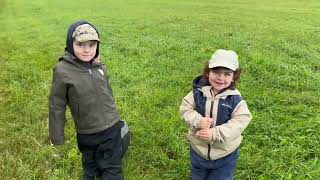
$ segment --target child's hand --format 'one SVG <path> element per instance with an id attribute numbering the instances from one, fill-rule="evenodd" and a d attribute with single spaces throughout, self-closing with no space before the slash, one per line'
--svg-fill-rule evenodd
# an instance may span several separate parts
<path id="1" fill-rule="evenodd" d="M 205 117 L 201 120 L 200 124 L 200 128 L 203 129 L 209 129 L 211 125 L 212 122 L 212 118 L 206 117 Z"/>
<path id="2" fill-rule="evenodd" d="M 212 139 L 212 135 L 213 131 L 212 133 L 213 129 L 211 128 L 209 129 L 201 129 L 196 132 L 196 136 L 200 138 L 201 139 L 208 141 L 211 141 Z"/>

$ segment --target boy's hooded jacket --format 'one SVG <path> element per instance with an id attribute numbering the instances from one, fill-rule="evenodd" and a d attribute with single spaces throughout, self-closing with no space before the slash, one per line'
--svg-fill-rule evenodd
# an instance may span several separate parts
<path id="1" fill-rule="evenodd" d="M 216 95 L 214 95 L 211 85 L 204 85 L 201 76 L 198 76 L 193 82 L 193 91 L 183 98 L 180 108 L 180 112 L 182 117 L 185 121 L 189 128 L 188 136 L 191 146 L 199 155 L 208 160 L 215 160 L 226 156 L 238 148 L 242 140 L 242 133 L 249 123 L 252 117 L 246 103 L 242 98 L 238 90 L 230 88 Z M 212 140 L 208 142 L 197 137 L 196 138 L 196 133 L 200 128 L 200 123 L 203 117 L 211 117 L 213 121 Z"/>
<path id="2" fill-rule="evenodd" d="M 64 128 L 66 121 L 65 115 L 66 113 L 66 106 L 69 106 L 73 118 L 75 123 L 77 133 L 84 134 L 90 134 L 100 132 L 112 126 L 120 120 L 120 116 L 119 116 L 107 77 L 107 74 L 103 64 L 85 63 L 82 62 L 74 56 L 72 45 L 72 33 L 76 27 L 82 24 L 88 23 L 84 21 L 80 21 L 70 26 L 67 37 L 65 52 L 64 56 L 59 59 L 59 63 L 54 67 L 53 72 L 52 86 L 49 98 L 49 134 L 51 141 L 54 145 L 59 145 L 64 143 Z M 98 45 L 96 57 L 99 52 L 98 49 Z"/>

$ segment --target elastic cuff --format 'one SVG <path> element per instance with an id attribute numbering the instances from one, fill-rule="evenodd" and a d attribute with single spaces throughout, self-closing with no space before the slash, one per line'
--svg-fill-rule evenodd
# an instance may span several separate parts
<path id="1" fill-rule="evenodd" d="M 194 129 L 199 129 L 200 128 L 199 125 L 202 119 L 202 117 L 200 118 L 196 118 L 193 123 L 192 125 Z"/>
<path id="2" fill-rule="evenodd" d="M 217 128 L 212 128 L 212 141 L 216 141 L 217 139 Z"/>

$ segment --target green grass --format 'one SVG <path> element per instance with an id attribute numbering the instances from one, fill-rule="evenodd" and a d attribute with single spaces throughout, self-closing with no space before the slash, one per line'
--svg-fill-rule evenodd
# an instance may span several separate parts
<path id="1" fill-rule="evenodd" d="M 0 0 L 0 131 L 0 179 L 78 179 L 81 174 L 81 156 L 77 148 L 73 124 L 69 112 L 66 133 L 66 142 L 64 146 L 54 148 L 49 145 L 47 130 L 48 114 L 48 96 L 51 83 L 52 68 L 64 50 L 67 27 L 76 20 L 85 19 L 96 25 L 102 36 L 101 54 L 110 74 L 110 80 L 121 116 L 127 121 L 133 134 L 132 142 L 124 164 L 125 179 L 189 179 L 189 149 L 185 134 L 187 130 L 179 116 L 178 110 L 181 100 L 191 89 L 191 80 L 201 72 L 202 67 L 216 49 L 222 48 L 235 50 L 239 54 L 241 66 L 243 69 L 239 89 L 245 98 L 254 117 L 252 122 L 245 131 L 235 179 L 320 179 L 319 143 L 320 115 L 320 25 L 320 2 L 315 0 L 271 0 L 266 2 L 255 0 L 183 0 L 137 0 L 133 1 L 125 0 L 114 1 L 106 0 L 83 1 L 59 0 L 8 1 Z"/>

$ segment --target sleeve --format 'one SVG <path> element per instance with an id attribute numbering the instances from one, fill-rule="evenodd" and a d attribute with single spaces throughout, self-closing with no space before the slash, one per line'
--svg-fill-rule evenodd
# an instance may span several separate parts
<path id="1" fill-rule="evenodd" d="M 195 131 L 199 129 L 200 127 L 200 123 L 203 118 L 201 114 L 198 113 L 195 109 L 195 102 L 193 97 L 193 93 L 191 90 L 191 92 L 187 94 L 188 95 L 184 97 L 180 106 L 180 114 L 182 118 L 190 129 Z"/>
<path id="2" fill-rule="evenodd" d="M 66 85 L 63 81 L 62 76 L 62 74 L 57 71 L 57 68 L 53 68 L 53 75 L 51 91 L 49 97 L 49 137 L 53 145 L 60 145 L 64 144 L 64 129 L 66 121 L 65 114 L 66 114 L 67 94 L 67 89 Z"/>
<path id="3" fill-rule="evenodd" d="M 213 128 L 213 133 L 212 137 L 213 141 L 218 141 L 224 143 L 232 141 L 240 136 L 241 136 L 241 134 L 248 125 L 252 118 L 252 116 L 247 106 L 246 102 L 243 99 L 236 107 L 232 113 L 231 118 L 227 123 L 217 126 Z"/>

